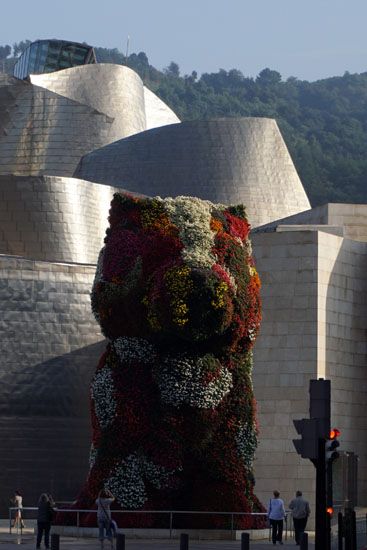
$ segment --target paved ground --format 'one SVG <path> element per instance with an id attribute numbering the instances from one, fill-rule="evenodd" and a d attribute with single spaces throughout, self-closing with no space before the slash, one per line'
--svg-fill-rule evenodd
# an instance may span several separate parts
<path id="1" fill-rule="evenodd" d="M 126 539 L 126 550 L 180 550 L 180 540 L 146 540 Z M 25 550 L 35 549 L 35 536 L 28 534 L 21 537 L 4 533 L 0 533 L 0 550 L 14 549 L 14 546 L 20 546 Z M 240 550 L 241 546 L 241 541 L 196 541 L 192 540 L 189 544 L 189 550 Z M 86 550 L 87 547 L 93 550 L 100 550 L 100 543 L 95 539 L 74 539 L 65 537 L 60 539 L 60 550 L 64 549 L 73 550 Z M 267 541 L 254 541 L 250 543 L 250 549 L 263 550 L 273 548 L 273 545 Z M 283 548 L 290 547 L 298 549 L 293 540 L 284 541 Z M 111 550 L 109 545 L 106 541 L 105 546 L 105 550 Z M 310 550 L 315 548 L 312 542 L 309 546 Z M 278 544 L 276 548 L 282 548 Z"/>

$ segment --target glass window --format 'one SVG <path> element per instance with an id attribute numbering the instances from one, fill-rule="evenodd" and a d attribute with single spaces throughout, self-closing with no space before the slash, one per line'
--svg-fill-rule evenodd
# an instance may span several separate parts
<path id="1" fill-rule="evenodd" d="M 25 50 L 15 65 L 14 70 L 14 75 L 19 78 L 23 78 L 32 73 L 36 73 L 53 72 L 58 70 L 88 63 L 96 63 L 94 51 L 90 46 L 58 40 L 41 40 L 33 43 Z"/>

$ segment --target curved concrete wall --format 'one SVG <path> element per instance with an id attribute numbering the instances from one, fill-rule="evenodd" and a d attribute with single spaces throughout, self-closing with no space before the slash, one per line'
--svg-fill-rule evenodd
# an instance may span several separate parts
<path id="1" fill-rule="evenodd" d="M 109 209 L 114 192 L 122 190 L 113 187 L 96 184 L 76 179 L 51 176 L 34 177 L 0 176 L 0 250 L 2 254 L 16 255 L 31 259 L 83 263 L 96 263 L 105 234 Z"/>
<path id="2" fill-rule="evenodd" d="M 222 203 L 245 203 L 250 222 L 254 227 L 310 208 L 310 204 L 275 120 L 263 118 L 244 118 L 186 122 L 150 130 L 117 142 L 84 156 L 74 175 L 87 180 L 117 186 L 121 185 L 133 192 L 164 196 L 190 195 Z"/>
<path id="3" fill-rule="evenodd" d="M 89 383 L 104 345 L 103 338 L 90 310 L 90 292 L 96 266 L 59 264 L 21 259 L 2 255 L 0 259 L 0 352 L 1 356 L 0 435 L 2 448 L 0 459 L 0 509 L 3 514 L 9 504 L 9 498 L 16 486 L 23 491 L 25 505 L 34 505 L 41 492 L 50 491 L 57 500 L 73 500 L 88 470 L 88 450 L 90 442 L 89 401 Z"/>

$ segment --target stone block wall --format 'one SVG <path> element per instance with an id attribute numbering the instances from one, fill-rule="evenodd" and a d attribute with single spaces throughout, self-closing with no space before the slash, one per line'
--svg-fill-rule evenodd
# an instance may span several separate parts
<path id="1" fill-rule="evenodd" d="M 274 488 L 279 490 L 287 505 L 298 488 L 313 504 L 315 485 L 313 464 L 298 457 L 294 449 L 292 439 L 298 437 L 293 425 L 293 419 L 308 416 L 308 380 L 317 376 L 317 232 L 299 232 L 285 233 L 256 233 L 252 235 L 253 250 L 257 268 L 262 282 L 263 318 L 259 336 L 254 349 L 254 392 L 258 405 L 258 414 L 260 433 L 255 462 L 256 493 L 266 506 Z"/>
<path id="2" fill-rule="evenodd" d="M 367 244 L 324 232 L 299 230 L 290 232 L 254 233 L 252 239 L 257 268 L 262 281 L 263 321 L 254 352 L 254 390 L 258 403 L 260 431 L 260 440 L 255 462 L 256 492 L 266 503 L 273 489 L 277 488 L 288 503 L 296 490 L 301 489 L 314 508 L 315 474 L 313 465 L 296 454 L 292 440 L 298 438 L 292 419 L 309 417 L 309 380 L 322 377 L 332 380 L 332 424 L 341 429 L 341 449 L 359 454 L 359 501 L 362 506 L 367 502 L 367 448 L 365 403 L 367 395 L 366 368 L 367 349 L 366 342 L 367 315 L 366 298 Z"/>
<path id="3" fill-rule="evenodd" d="M 365 507 L 367 500 L 367 418 L 366 412 L 367 390 L 367 342 L 366 338 L 367 324 L 367 244 L 320 233 L 319 238 L 319 274 L 318 353 L 318 374 L 330 379 L 332 386 L 332 423 L 341 430 L 341 449 L 355 452 L 359 457 L 359 472 L 358 481 L 359 503 Z"/>

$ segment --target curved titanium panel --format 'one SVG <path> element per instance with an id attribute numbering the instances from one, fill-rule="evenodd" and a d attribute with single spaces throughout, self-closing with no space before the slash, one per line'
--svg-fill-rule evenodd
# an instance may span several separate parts
<path id="1" fill-rule="evenodd" d="M 5 114 L 1 121 L 0 142 L 0 174 L 35 175 L 43 174 L 72 175 L 82 155 L 115 139 L 111 129 L 113 121 L 110 117 L 91 108 L 44 89 L 16 79 L 7 80 L 0 77 L 0 112 Z M 113 139 L 107 138 L 112 133 Z"/>
<path id="2" fill-rule="evenodd" d="M 90 107 L 113 118 L 111 130 L 106 140 L 109 143 L 145 130 L 146 126 L 143 83 L 137 73 L 127 67 L 113 64 L 93 64 L 74 67 L 52 73 L 36 75 L 30 75 L 31 83 Z"/>
<path id="3" fill-rule="evenodd" d="M 244 203 L 250 220 L 253 227 L 309 209 L 310 204 L 275 120 L 263 118 L 243 118 L 185 122 L 150 130 L 112 144 L 83 157 L 74 175 L 87 180 L 117 186 L 121 185 L 131 191 L 151 195 L 170 196 L 187 195 L 222 203 Z"/>
<path id="4" fill-rule="evenodd" d="M 0 259 L 0 346 L 1 350 L 0 435 L 2 446 L 0 458 L 0 482 L 2 489 L 0 499 L 0 509 L 4 513 L 9 504 L 9 497 L 18 486 L 23 492 L 25 505 L 34 505 L 40 493 L 50 491 L 57 500 L 70 500 L 74 498 L 88 469 L 87 461 L 90 436 L 89 411 L 89 382 L 96 367 L 96 359 L 104 347 L 103 337 L 91 313 L 90 304 L 90 292 L 96 266 L 57 264 L 28 260 L 2 255 Z"/>
<path id="5" fill-rule="evenodd" d="M 146 130 L 154 128 L 171 124 L 179 123 L 180 119 L 176 115 L 161 99 L 146 87 L 144 86 L 145 109 L 146 117 Z"/>
<path id="6" fill-rule="evenodd" d="M 114 192 L 122 190 L 108 186 L 91 183 L 76 179 L 51 176 L 35 177 L 0 176 L 0 202 L 2 206 L 0 213 L 0 250 L 2 254 L 17 255 L 26 258 L 42 260 L 84 263 L 96 263 L 105 234 L 110 203 Z"/>

